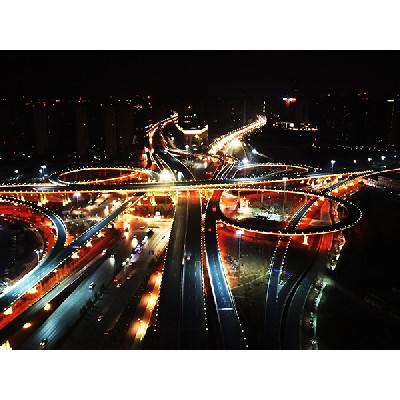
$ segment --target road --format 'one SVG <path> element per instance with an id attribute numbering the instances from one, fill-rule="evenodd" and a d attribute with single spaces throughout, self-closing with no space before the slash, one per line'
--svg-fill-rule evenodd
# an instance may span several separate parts
<path id="1" fill-rule="evenodd" d="M 223 268 L 219 252 L 216 228 L 216 209 L 223 191 L 215 191 L 207 207 L 205 223 L 205 243 L 207 262 L 212 291 L 215 307 L 217 312 L 222 340 L 225 349 L 233 350 L 246 348 L 246 344 L 242 329 L 239 320 L 233 296 L 230 290 Z"/>
<path id="2" fill-rule="evenodd" d="M 56 230 L 56 239 L 53 247 L 46 258 L 45 258 L 34 268 L 11 287 L 0 295 L 0 310 L 5 310 L 10 307 L 13 303 L 25 294 L 31 287 L 35 286 L 38 282 L 55 268 L 56 268 L 59 262 L 60 254 L 63 250 L 65 245 L 67 232 L 64 224 L 60 218 L 49 210 L 34 203 L 24 201 L 13 198 L 9 198 L 4 196 L 0 196 L 1 199 L 6 199 L 17 203 L 26 205 L 47 216 L 55 226 Z"/>
<path id="3" fill-rule="evenodd" d="M 150 262 L 154 256 L 149 254 L 149 250 L 159 253 L 166 244 L 169 227 L 169 223 L 159 223 L 162 227 L 152 228 L 156 231 L 143 247 L 142 254 L 135 254 L 133 264 L 124 268 L 119 272 L 119 266 L 132 253 L 131 240 L 119 240 L 116 246 L 108 249 L 106 259 L 97 265 L 51 315 L 23 345 L 21 349 L 36 349 L 43 338 L 47 338 L 48 342 L 44 348 L 49 349 L 88 349 L 99 348 L 104 340 L 103 332 L 107 329 L 111 329 L 115 324 L 119 316 L 137 291 L 145 276 Z M 89 299 L 93 299 L 94 294 L 100 291 L 103 286 L 105 291 L 90 312 L 81 318 L 80 311 Z M 145 232 L 139 230 L 138 225 L 144 222 L 136 221 L 138 239 L 141 231 L 143 237 Z M 89 285 L 93 282 L 97 283 L 95 288 L 90 290 Z M 104 315 L 104 319 L 100 322 L 96 319 L 100 315 Z M 115 254 L 115 258 L 110 258 L 110 254 Z M 132 275 L 130 279 L 126 279 L 128 275 Z M 118 283 L 121 283 L 121 287 L 117 288 Z M 118 282 L 114 282 L 114 278 L 118 279 Z"/>
<path id="4" fill-rule="evenodd" d="M 183 264 L 182 293 L 182 336 L 181 345 L 183 349 L 202 349 L 206 348 L 206 319 L 203 286 L 201 232 L 201 211 L 200 194 L 196 191 L 190 191 L 188 194 L 188 219 L 185 243 L 185 248 Z"/>
<path id="5" fill-rule="evenodd" d="M 74 241 L 64 248 L 66 233 L 64 225 L 58 217 L 56 218 L 51 214 L 47 213 L 54 218 L 54 222 L 58 224 L 60 233 L 57 237 L 56 243 L 50 255 L 39 264 L 39 266 L 33 269 L 12 287 L 10 291 L 3 293 L 0 297 L 0 307 L 7 309 L 15 301 L 26 293 L 31 287 L 35 286 L 47 275 L 59 266 L 63 262 L 81 247 L 92 237 L 114 220 L 117 216 L 124 212 L 131 205 L 129 200 L 97 224 L 84 233 Z"/>

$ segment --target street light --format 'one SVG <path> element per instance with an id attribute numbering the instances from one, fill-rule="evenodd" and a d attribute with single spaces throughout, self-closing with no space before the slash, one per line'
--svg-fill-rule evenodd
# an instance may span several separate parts
<path id="1" fill-rule="evenodd" d="M 244 230 L 240 229 L 235 232 L 239 235 L 238 246 L 238 276 L 240 279 L 240 267 L 241 249 L 241 238 L 244 233 Z"/>
<path id="2" fill-rule="evenodd" d="M 72 195 L 76 198 L 77 208 L 79 208 L 79 198 L 81 194 L 78 192 L 77 192 Z"/>
<path id="3" fill-rule="evenodd" d="M 40 259 L 40 255 L 43 251 L 42 249 L 38 250 L 39 249 L 35 249 L 34 252 L 36 253 L 37 257 L 37 264 L 39 264 Z"/>
<path id="4" fill-rule="evenodd" d="M 372 158 L 368 158 L 368 162 L 371 162 L 372 160 Z"/>
<path id="5" fill-rule="evenodd" d="M 47 165 L 41 165 L 40 173 L 42 174 L 42 179 L 44 179 L 45 172 L 46 166 Z"/>
<path id="6" fill-rule="evenodd" d="M 385 160 L 386 157 L 383 155 L 381 157 L 382 162 L 384 160 Z"/>
<path id="7" fill-rule="evenodd" d="M 333 167 L 336 161 L 335 160 L 331 160 L 331 165 L 332 165 L 331 169 L 332 167 L 332 173 L 333 171 Z"/>
<path id="8" fill-rule="evenodd" d="M 283 204 L 282 217 L 284 218 L 285 209 L 286 195 L 286 181 L 289 179 L 286 177 L 281 178 L 283 179 L 284 185 L 284 189 Z"/>

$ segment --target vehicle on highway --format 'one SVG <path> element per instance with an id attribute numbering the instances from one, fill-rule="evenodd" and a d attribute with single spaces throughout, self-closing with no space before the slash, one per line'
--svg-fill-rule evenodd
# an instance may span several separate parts
<path id="1" fill-rule="evenodd" d="M 97 283 L 93 282 L 89 285 L 89 289 L 93 290 L 92 289 L 97 285 L 95 284 Z"/>
<path id="2" fill-rule="evenodd" d="M 48 341 L 48 340 L 47 338 L 43 338 L 39 345 L 41 348 L 45 347 Z"/>
<path id="3" fill-rule="evenodd" d="M 140 226 L 141 231 L 142 230 L 145 229 L 145 226 Z"/>
<path id="4" fill-rule="evenodd" d="M 97 319 L 98 323 L 99 322 L 103 319 L 104 316 L 103 315 L 99 315 Z"/>
<path id="5" fill-rule="evenodd" d="M 142 251 L 140 245 L 139 245 L 133 250 L 133 254 L 137 254 L 138 253 L 140 254 Z"/>
<path id="6" fill-rule="evenodd" d="M 130 274 L 125 278 L 128 280 L 133 276 Z"/>
<path id="7" fill-rule="evenodd" d="M 122 287 L 121 286 L 121 283 L 119 283 L 115 286 L 118 288 Z"/>

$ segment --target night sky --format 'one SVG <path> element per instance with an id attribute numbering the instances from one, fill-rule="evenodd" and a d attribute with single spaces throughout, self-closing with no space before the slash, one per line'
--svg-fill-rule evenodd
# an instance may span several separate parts
<path id="1" fill-rule="evenodd" d="M 10 97 L 23 95 L 37 97 L 69 97 L 82 96 L 87 98 L 114 95 L 132 96 L 139 93 L 158 95 L 227 95 L 258 94 L 276 96 L 291 95 L 293 90 L 297 89 L 304 94 L 316 95 L 328 92 L 340 95 L 353 94 L 359 91 L 366 91 L 372 94 L 385 95 L 393 95 L 400 92 L 400 62 L 399 51 L 290 51 L 286 50 L 278 51 L 263 50 L 255 51 L 232 51 L 216 50 L 196 51 L 140 50 L 113 51 L 22 51 L 0 51 L 0 95 Z"/>

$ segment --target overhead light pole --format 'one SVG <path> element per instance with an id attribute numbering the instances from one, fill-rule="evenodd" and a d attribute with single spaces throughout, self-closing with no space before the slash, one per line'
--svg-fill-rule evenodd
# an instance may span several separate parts
<path id="1" fill-rule="evenodd" d="M 284 218 L 285 210 L 286 194 L 286 182 L 288 178 L 287 177 L 283 177 L 284 188 L 283 203 L 282 218 Z"/>
<path id="2" fill-rule="evenodd" d="M 241 239 L 244 232 L 242 229 L 240 229 L 235 232 L 239 235 L 238 244 L 238 279 L 240 279 L 240 271 L 241 253 Z"/>

